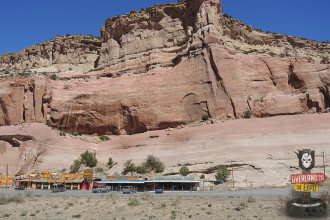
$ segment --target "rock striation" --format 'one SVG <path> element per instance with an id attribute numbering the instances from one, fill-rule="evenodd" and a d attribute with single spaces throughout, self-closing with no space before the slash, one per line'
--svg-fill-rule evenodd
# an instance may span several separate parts
<path id="1" fill-rule="evenodd" d="M 201 119 L 202 115 L 224 118 L 238 118 L 250 116 L 261 117 L 309 112 L 323 112 L 330 108 L 330 63 L 320 64 L 321 56 L 329 56 L 329 45 L 290 37 L 258 32 L 251 27 L 243 24 L 236 20 L 222 16 L 222 5 L 220 0 L 192 0 L 172 4 L 158 5 L 139 12 L 132 11 L 126 15 L 108 19 L 101 31 L 102 44 L 94 64 L 96 70 L 80 77 L 68 77 L 50 83 L 46 80 L 34 81 L 32 85 L 43 84 L 44 91 L 37 97 L 47 97 L 38 101 L 46 105 L 41 116 L 20 110 L 0 112 L 0 120 L 3 124 L 14 123 L 21 120 L 46 121 L 56 128 L 70 132 L 106 134 L 131 134 L 177 126 L 189 122 Z M 4 92 L 0 94 L 0 100 L 6 108 L 18 105 L 21 110 L 25 100 L 25 92 L 17 93 L 18 99 L 10 99 L 15 87 L 11 79 L 4 79 L 0 84 L 6 86 Z M 20 79 L 21 84 L 30 85 L 32 79 Z"/>

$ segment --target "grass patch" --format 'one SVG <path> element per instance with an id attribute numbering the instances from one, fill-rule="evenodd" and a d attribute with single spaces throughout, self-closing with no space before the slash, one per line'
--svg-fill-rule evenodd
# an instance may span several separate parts
<path id="1" fill-rule="evenodd" d="M 23 212 L 19 215 L 21 216 L 22 216 L 22 217 L 27 215 L 27 212 Z"/>
<path id="2" fill-rule="evenodd" d="M 177 215 L 176 211 L 174 210 L 172 211 L 171 212 L 171 217 L 169 218 L 173 219 L 176 219 Z"/>
<path id="3" fill-rule="evenodd" d="M 128 203 L 126 203 L 130 206 L 136 206 L 140 205 L 140 201 L 136 198 L 130 198 Z"/>
<path id="4" fill-rule="evenodd" d="M 22 203 L 24 202 L 24 198 L 20 195 L 22 194 L 18 194 L 13 196 L 7 196 L 9 197 L 2 195 L 0 197 L 0 205 L 5 205 L 11 203 Z"/>

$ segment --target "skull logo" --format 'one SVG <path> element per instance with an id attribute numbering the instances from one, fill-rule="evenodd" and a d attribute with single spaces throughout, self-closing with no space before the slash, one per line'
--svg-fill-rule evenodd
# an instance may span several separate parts
<path id="1" fill-rule="evenodd" d="M 301 158 L 302 164 L 305 168 L 309 168 L 311 166 L 312 162 L 312 155 L 308 153 L 304 153 Z"/>

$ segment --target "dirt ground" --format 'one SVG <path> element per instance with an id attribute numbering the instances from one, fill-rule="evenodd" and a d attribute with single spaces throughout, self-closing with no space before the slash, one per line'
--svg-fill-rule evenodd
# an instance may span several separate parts
<path id="1" fill-rule="evenodd" d="M 74 218 L 87 219 L 109 219 L 124 220 L 137 219 L 141 220 L 160 219 L 237 219 L 252 220 L 257 219 L 293 219 L 286 214 L 285 205 L 287 199 L 279 197 L 270 199 L 257 197 L 235 197 L 221 198 L 217 196 L 208 197 L 194 196 L 178 196 L 176 197 L 163 195 L 159 196 L 152 196 L 147 193 L 136 196 L 120 196 L 110 193 L 108 194 L 103 194 L 98 197 L 76 197 L 56 196 L 48 197 L 44 196 L 32 197 L 27 194 L 22 194 L 23 201 L 19 203 L 12 202 L 4 205 L 0 205 L 0 218 L 5 219 L 19 219 L 23 218 L 34 219 L 70 219 Z"/>

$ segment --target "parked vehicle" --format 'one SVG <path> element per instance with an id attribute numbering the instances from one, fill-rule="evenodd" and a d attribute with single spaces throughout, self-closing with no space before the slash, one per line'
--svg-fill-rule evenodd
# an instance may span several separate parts
<path id="1" fill-rule="evenodd" d="M 134 186 L 124 186 L 122 190 L 123 194 L 137 193 L 136 192 L 136 190 L 132 187 Z"/>
<path id="2" fill-rule="evenodd" d="M 62 192 L 66 191 L 66 188 L 64 184 L 53 184 L 51 188 L 51 192 L 55 192 L 53 193 L 58 192 Z"/>
<path id="3" fill-rule="evenodd" d="M 93 186 L 92 191 L 94 193 L 102 193 L 100 192 L 105 193 L 106 193 L 110 191 L 111 190 L 107 187 L 103 186 Z"/>
<path id="4" fill-rule="evenodd" d="M 15 190 L 24 190 L 26 189 L 22 186 L 16 185 L 15 188 Z"/>
<path id="5" fill-rule="evenodd" d="M 163 193 L 163 188 L 162 187 L 158 187 L 155 189 L 155 193 L 158 194 L 159 194 Z"/>

